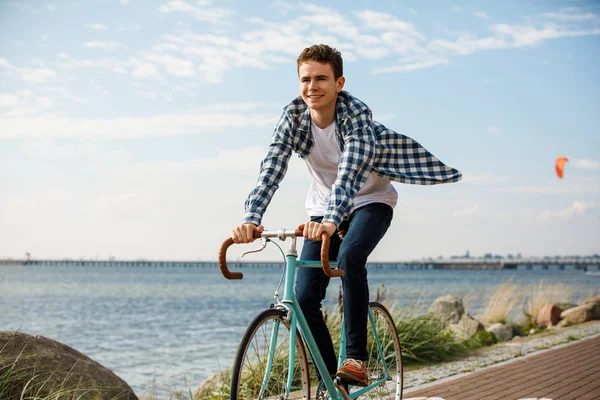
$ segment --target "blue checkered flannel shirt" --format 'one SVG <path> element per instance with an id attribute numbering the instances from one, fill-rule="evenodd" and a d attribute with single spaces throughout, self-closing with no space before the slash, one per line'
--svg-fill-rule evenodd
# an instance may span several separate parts
<path id="1" fill-rule="evenodd" d="M 459 171 L 444 164 L 413 139 L 393 131 L 373 120 L 371 110 L 362 102 L 345 91 L 341 91 L 338 96 L 336 106 L 336 119 L 338 126 L 337 138 L 342 152 L 337 175 L 323 222 L 328 221 L 338 226 L 353 210 L 353 199 L 366 180 L 370 172 L 374 172 L 393 181 L 411 184 L 429 185 L 459 181 L 462 175 Z M 266 156 L 262 162 L 257 183 L 245 202 L 245 211 L 243 222 L 259 225 L 266 209 L 286 172 L 290 155 L 294 152 L 304 159 L 309 155 L 313 145 L 311 126 L 310 110 L 300 96 L 285 107 L 276 128 Z"/>

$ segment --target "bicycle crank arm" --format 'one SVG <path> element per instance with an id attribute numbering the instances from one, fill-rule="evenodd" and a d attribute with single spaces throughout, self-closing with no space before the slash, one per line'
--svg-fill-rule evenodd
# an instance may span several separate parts
<path id="1" fill-rule="evenodd" d="M 333 383 L 334 383 L 334 386 L 338 389 L 342 396 L 344 400 L 351 400 L 346 391 L 343 385 L 339 382 L 339 378 L 336 378 Z"/>

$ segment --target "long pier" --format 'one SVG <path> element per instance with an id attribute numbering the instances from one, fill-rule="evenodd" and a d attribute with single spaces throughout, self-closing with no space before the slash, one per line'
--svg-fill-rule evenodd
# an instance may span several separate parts
<path id="1" fill-rule="evenodd" d="M 503 259 L 427 259 L 390 262 L 368 262 L 369 268 L 383 268 L 392 267 L 406 269 L 434 269 L 509 270 L 524 269 L 533 270 L 567 270 L 600 271 L 600 257 L 576 257 L 556 259 L 551 258 Z M 147 268 L 219 268 L 216 261 L 137 260 L 90 260 L 82 259 L 78 260 L 70 259 L 0 259 L 0 265 L 46 266 L 50 267 L 61 266 Z M 230 262 L 227 263 L 231 269 L 255 268 L 262 267 L 280 267 L 282 262 L 265 261 L 241 262 Z"/>

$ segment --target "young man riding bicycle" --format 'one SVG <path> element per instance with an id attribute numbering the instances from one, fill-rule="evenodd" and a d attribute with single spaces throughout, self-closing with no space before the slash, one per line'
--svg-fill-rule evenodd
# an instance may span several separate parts
<path id="1" fill-rule="evenodd" d="M 431 184 L 459 181 L 461 173 L 444 165 L 416 142 L 387 128 L 373 120 L 370 109 L 362 102 L 343 90 L 345 82 L 341 53 L 326 45 L 316 45 L 305 49 L 298 58 L 297 63 L 301 95 L 286 106 L 276 127 L 267 155 L 262 163 L 257 184 L 246 200 L 243 223 L 233 229 L 231 236 L 235 243 L 253 242 L 254 232 L 262 232 L 261 219 L 275 191 L 286 172 L 289 158 L 294 151 L 306 161 L 312 180 L 306 200 L 306 207 L 310 220 L 304 226 L 303 232 L 305 240 L 301 255 L 302 260 L 320 260 L 321 237 L 324 232 L 331 237 L 330 260 L 337 260 L 339 268 L 346 272 L 342 279 L 344 319 L 346 336 L 346 358 L 339 370 L 331 337 L 324 322 L 321 309 L 329 279 L 320 268 L 300 268 L 298 272 L 295 290 L 296 296 L 330 374 L 352 385 L 367 386 L 368 379 L 364 363 L 367 359 L 367 325 L 369 294 L 366 265 L 368 257 L 382 238 L 390 225 L 397 200 L 397 193 L 390 180 L 406 183 Z M 343 241 L 335 234 L 341 225 L 346 232 Z M 317 399 L 324 395 L 322 385 L 317 392 Z"/>

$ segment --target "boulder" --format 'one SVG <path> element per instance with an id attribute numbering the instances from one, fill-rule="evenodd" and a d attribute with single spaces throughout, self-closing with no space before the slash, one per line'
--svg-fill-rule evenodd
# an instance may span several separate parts
<path id="1" fill-rule="evenodd" d="M 561 321 L 555 326 L 558 328 L 562 328 L 571 325 L 566 319 L 561 319 Z"/>
<path id="2" fill-rule="evenodd" d="M 505 324 L 497 323 L 490 326 L 486 329 L 489 332 L 494 334 L 498 341 L 507 341 L 512 339 L 515 335 L 515 330 L 513 324 Z"/>
<path id="3" fill-rule="evenodd" d="M 556 305 L 552 304 L 547 304 L 540 309 L 536 317 L 536 325 L 542 325 L 548 327 L 556 325 L 561 319 L 561 314 L 562 310 Z"/>
<path id="4" fill-rule="evenodd" d="M 9 372 L 6 386 L 2 386 L 2 398 L 7 400 L 18 399 L 24 394 L 28 397 L 45 398 L 54 396 L 58 393 L 69 393 L 65 397 L 77 399 L 137 400 L 136 396 L 128 384 L 111 371 L 85 355 L 68 346 L 45 337 L 35 336 L 20 332 L 0 331 L 0 372 L 4 373 L 11 368 L 13 372 Z"/>
<path id="5" fill-rule="evenodd" d="M 593 314 L 592 319 L 600 319 L 600 296 L 596 296 L 596 297 L 590 299 L 584 302 L 584 305 L 593 305 L 593 309 L 592 312 Z"/>
<path id="6" fill-rule="evenodd" d="M 561 309 L 561 312 L 571 308 L 577 307 L 579 305 L 577 304 L 576 304 L 568 302 L 560 302 L 555 305 Z"/>
<path id="7" fill-rule="evenodd" d="M 596 303 L 600 303 L 600 296 L 598 296 L 591 298 L 584 302 L 584 304 Z"/>
<path id="8" fill-rule="evenodd" d="M 469 339 L 473 337 L 476 333 L 485 329 L 482 323 L 476 320 L 467 314 L 463 314 L 458 323 L 454 324 L 449 324 L 448 327 L 461 339 Z"/>
<path id="9" fill-rule="evenodd" d="M 456 296 L 446 295 L 447 296 L 440 297 L 435 300 L 430 308 L 429 312 L 433 314 L 446 326 L 453 324 L 458 324 L 464 314 L 464 308 L 462 299 Z"/>
<path id="10" fill-rule="evenodd" d="M 567 310 L 561 313 L 561 318 L 566 321 L 564 326 L 569 325 L 573 325 L 583 323 L 592 320 L 594 317 L 597 306 L 596 304 L 583 304 L 583 305 L 573 308 Z"/>

